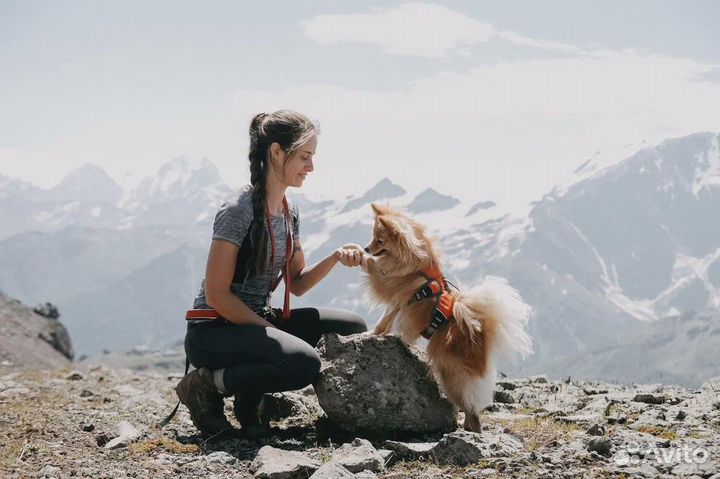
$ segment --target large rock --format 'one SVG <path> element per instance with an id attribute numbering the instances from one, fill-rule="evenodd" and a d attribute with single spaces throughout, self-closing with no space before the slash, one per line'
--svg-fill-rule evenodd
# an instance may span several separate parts
<path id="1" fill-rule="evenodd" d="M 307 397 L 300 394 L 290 392 L 265 394 L 259 406 L 259 415 L 262 422 L 277 421 L 286 420 L 292 422 L 310 422 L 320 416 L 322 412 L 315 398 Z"/>
<path id="2" fill-rule="evenodd" d="M 455 408 L 440 392 L 437 384 L 429 373 L 427 365 L 418 351 L 407 347 L 397 338 L 389 336 L 373 336 L 362 334 L 342 337 L 332 334 L 323 336 L 318 347 L 323 361 L 319 376 L 314 386 L 320 405 L 332 421 L 347 431 L 379 435 L 389 433 L 420 433 L 452 431 L 456 428 Z"/>
<path id="3" fill-rule="evenodd" d="M 58 319 L 38 314 L 29 307 L 0 293 L 0 358 L 10 364 L 17 366 L 39 368 L 58 368 L 70 366 L 74 353 L 66 328 Z"/>

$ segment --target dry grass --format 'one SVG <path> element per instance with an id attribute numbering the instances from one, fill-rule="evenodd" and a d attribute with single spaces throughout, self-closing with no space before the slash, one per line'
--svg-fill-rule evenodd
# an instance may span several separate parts
<path id="1" fill-rule="evenodd" d="M 695 439 L 703 440 L 704 439 L 710 439 L 712 438 L 712 434 L 708 431 L 704 431 L 692 430 L 687 435 L 688 438 Z"/>
<path id="2" fill-rule="evenodd" d="M 644 426 L 639 426 L 636 430 L 639 432 L 647 433 L 657 437 L 660 437 L 669 440 L 676 440 L 678 437 L 676 432 L 671 430 L 666 429 L 658 426 Z"/>
<path id="3" fill-rule="evenodd" d="M 57 434 L 49 425 L 53 424 L 53 415 L 67 407 L 69 402 L 64 396 L 60 396 L 51 388 L 45 388 L 39 391 L 19 397 L 0 401 L 0 408 L 2 412 L 0 419 L 0 429 L 2 436 L 0 443 L 0 467 L 5 468 L 15 467 L 34 456 L 41 456 L 47 453 L 46 442 Z M 27 376 L 38 374 L 31 372 Z"/>
<path id="4" fill-rule="evenodd" d="M 201 448 L 197 445 L 193 444 L 183 444 L 175 440 L 163 436 L 163 437 L 140 441 L 130 444 L 128 447 L 132 454 L 147 454 L 158 449 L 164 449 L 165 451 L 177 454 L 197 454 L 201 452 Z"/>
<path id="5" fill-rule="evenodd" d="M 583 428 L 575 424 L 558 421 L 551 418 L 543 418 L 533 417 L 514 420 L 500 420 L 499 422 L 504 426 L 509 428 L 510 432 L 522 438 L 524 443 L 524 449 L 531 451 L 540 450 L 556 441 L 560 441 L 564 440 L 578 432 L 583 431 Z"/>

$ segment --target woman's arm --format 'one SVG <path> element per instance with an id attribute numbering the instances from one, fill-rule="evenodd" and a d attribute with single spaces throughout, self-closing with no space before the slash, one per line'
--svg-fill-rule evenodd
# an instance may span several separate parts
<path id="1" fill-rule="evenodd" d="M 206 302 L 222 316 L 229 321 L 238 324 L 249 324 L 270 327 L 274 326 L 251 310 L 241 299 L 231 293 L 230 288 L 234 274 L 239 247 L 229 241 L 219 240 L 212 240 L 210 248 L 205 277 L 205 284 Z"/>
<path id="2" fill-rule="evenodd" d="M 290 292 L 296 296 L 301 296 L 313 287 L 326 276 L 339 261 L 346 266 L 357 266 L 361 264 L 363 249 L 359 245 L 351 244 L 347 244 L 340 248 L 336 249 L 333 253 L 311 266 L 306 266 L 305 262 L 304 253 L 298 239 L 295 243 L 295 251 L 290 264 L 290 276 L 292 279 L 290 287 Z"/>

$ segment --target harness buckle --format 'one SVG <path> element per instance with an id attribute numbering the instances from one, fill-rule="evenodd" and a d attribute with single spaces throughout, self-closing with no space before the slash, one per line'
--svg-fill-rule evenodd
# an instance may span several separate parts
<path id="1" fill-rule="evenodd" d="M 268 321 L 271 322 L 277 319 L 277 317 L 274 310 L 273 310 L 271 306 L 267 305 L 266 304 L 259 312 L 259 316 Z"/>
<path id="2" fill-rule="evenodd" d="M 431 319 L 430 324 L 426 330 L 421 334 L 424 338 L 429 340 L 439 328 L 449 321 L 446 315 L 438 308 L 434 308 L 431 315 Z"/>
<path id="3" fill-rule="evenodd" d="M 414 295 L 414 301 L 420 301 L 431 297 L 436 296 L 440 293 L 442 289 L 440 285 L 436 280 L 432 280 L 423 285 Z"/>

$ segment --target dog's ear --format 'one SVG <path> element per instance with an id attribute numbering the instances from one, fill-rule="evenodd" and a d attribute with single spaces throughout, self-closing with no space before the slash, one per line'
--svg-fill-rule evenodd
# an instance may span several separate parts
<path id="1" fill-rule="evenodd" d="M 385 229 L 391 237 L 396 238 L 400 235 L 399 225 L 395 222 L 385 216 L 380 216 L 380 215 L 376 218 Z"/>
<path id="2" fill-rule="evenodd" d="M 389 212 L 389 208 L 376 204 L 372 203 L 371 206 L 376 216 L 380 216 L 388 213 Z"/>

